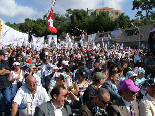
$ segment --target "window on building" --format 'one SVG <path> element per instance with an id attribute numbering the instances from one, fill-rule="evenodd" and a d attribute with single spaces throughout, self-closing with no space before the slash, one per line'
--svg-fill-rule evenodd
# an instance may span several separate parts
<path id="1" fill-rule="evenodd" d="M 113 22 L 113 17 L 111 18 L 112 20 Z"/>
<path id="2" fill-rule="evenodd" d="M 111 11 L 111 15 L 113 15 L 113 11 Z"/>
<path id="3" fill-rule="evenodd" d="M 114 15 L 118 15 L 118 11 L 114 13 L 116 14 Z"/>
<path id="4" fill-rule="evenodd" d="M 117 18 L 114 19 L 117 20 Z"/>
<path id="5" fill-rule="evenodd" d="M 107 11 L 107 14 L 109 14 L 109 11 Z"/>

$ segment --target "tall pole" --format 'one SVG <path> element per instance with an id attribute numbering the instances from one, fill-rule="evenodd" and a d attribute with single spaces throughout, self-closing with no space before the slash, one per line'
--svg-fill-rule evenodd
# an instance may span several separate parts
<path id="1" fill-rule="evenodd" d="M 138 29 L 140 35 L 140 31 L 139 27 L 135 26 L 132 22 L 131 25 Z M 139 37 L 139 51 L 140 49 L 140 42 L 141 36 L 140 38 L 141 34 Z"/>
<path id="2" fill-rule="evenodd" d="M 139 51 L 140 49 L 140 42 L 141 36 L 140 38 L 141 35 L 139 35 Z M 140 34 L 140 31 L 138 27 L 137 26 L 139 33 Z"/>

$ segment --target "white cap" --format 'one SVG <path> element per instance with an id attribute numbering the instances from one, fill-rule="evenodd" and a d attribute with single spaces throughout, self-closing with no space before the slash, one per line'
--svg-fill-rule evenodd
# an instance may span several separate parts
<path id="1" fill-rule="evenodd" d="M 20 65 L 20 63 L 18 62 L 14 62 L 13 65 Z"/>
<path id="2" fill-rule="evenodd" d="M 67 61 L 63 60 L 62 63 L 63 65 L 67 65 L 68 67 L 68 62 L 70 61 Z"/>
<path id="3" fill-rule="evenodd" d="M 57 65 L 53 65 L 52 68 L 53 69 L 58 69 Z"/>

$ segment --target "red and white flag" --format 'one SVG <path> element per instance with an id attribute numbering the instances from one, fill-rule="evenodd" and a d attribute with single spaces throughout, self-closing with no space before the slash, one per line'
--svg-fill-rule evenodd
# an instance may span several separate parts
<path id="1" fill-rule="evenodd" d="M 53 8 L 55 4 L 56 0 L 53 0 L 52 7 Z"/>
<path id="2" fill-rule="evenodd" d="M 141 31 L 141 33 L 137 33 L 138 36 L 140 37 L 144 37 L 144 35 Z"/>
<path id="3" fill-rule="evenodd" d="M 53 16 L 53 11 L 52 8 L 47 18 L 47 28 L 50 32 L 51 30 L 51 33 L 57 33 L 57 29 L 53 26 L 54 14 Z"/>

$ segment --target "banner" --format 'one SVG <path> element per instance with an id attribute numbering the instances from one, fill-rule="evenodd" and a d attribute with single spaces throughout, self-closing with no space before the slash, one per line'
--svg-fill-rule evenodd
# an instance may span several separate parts
<path id="1" fill-rule="evenodd" d="M 32 35 L 32 43 L 33 47 L 37 48 L 40 47 L 44 44 L 44 36 L 42 37 L 36 37 Z"/>
<path id="2" fill-rule="evenodd" d="M 47 36 L 48 40 L 48 46 L 51 47 L 57 47 L 57 35 L 49 35 Z"/>
<path id="3" fill-rule="evenodd" d="M 96 33 L 88 35 L 88 42 L 94 42 L 96 37 Z"/>
<path id="4" fill-rule="evenodd" d="M 17 45 L 18 41 L 20 44 L 23 39 L 24 38 L 13 38 L 15 39 L 9 38 L 11 39 L 0 39 L 0 44 L 7 45 L 12 44 Z"/>

